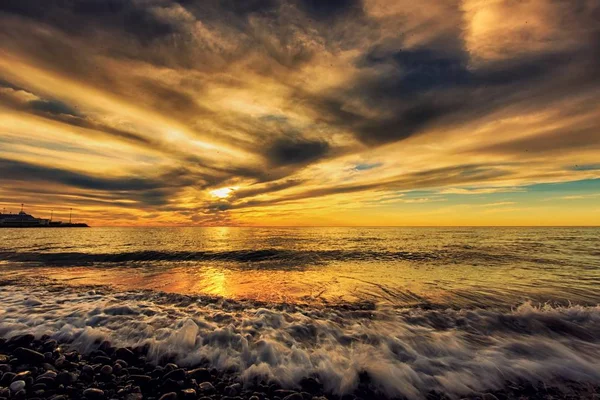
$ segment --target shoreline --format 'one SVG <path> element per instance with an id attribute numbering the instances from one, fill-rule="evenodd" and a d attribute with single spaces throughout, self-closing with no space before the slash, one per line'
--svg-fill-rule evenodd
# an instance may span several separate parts
<path id="1" fill-rule="evenodd" d="M 158 363 L 148 362 L 148 348 L 144 346 L 130 347 L 114 347 L 107 341 L 97 343 L 96 349 L 84 354 L 70 348 L 69 343 L 59 342 L 47 335 L 37 338 L 32 334 L 21 334 L 8 339 L 0 337 L 0 399 L 42 399 L 59 400 L 76 399 L 99 400 L 112 399 L 135 400 L 242 400 L 364 400 L 371 399 L 380 400 L 393 399 L 406 400 L 407 397 L 389 397 L 372 386 L 367 372 L 361 374 L 359 386 L 351 393 L 337 395 L 326 391 L 319 377 L 307 377 L 294 387 L 286 387 L 268 380 L 243 381 L 237 371 L 225 371 L 211 368 L 208 361 L 185 367 L 176 364 L 174 358 L 165 357 Z M 554 386 L 539 382 L 537 386 L 527 382 L 507 382 L 503 388 L 484 392 L 474 392 L 463 395 L 460 399 L 503 400 L 555 398 L 568 399 L 596 399 L 600 394 L 600 386 L 570 382 L 563 382 Z M 457 397 L 433 390 L 418 396 L 430 400 L 449 400 Z"/>
<path id="2" fill-rule="evenodd" d="M 9 392 L 14 376 L 0 377 L 0 399 L 29 398 L 60 400 L 82 398 L 84 389 L 104 390 L 104 396 L 89 399 L 159 400 L 163 394 L 176 392 L 163 400 L 187 399 L 220 400 L 242 399 L 263 400 L 318 400 L 400 399 L 419 400 L 556 398 L 567 399 L 586 399 L 600 396 L 599 354 L 600 307 L 571 306 L 562 308 L 523 306 L 511 311 L 476 309 L 414 309 L 396 310 L 374 307 L 313 307 L 309 305 L 273 304 L 200 296 L 191 296 L 148 291 L 124 292 L 108 287 L 88 286 L 82 287 L 40 282 L 19 285 L 14 279 L 0 283 L 0 370 L 2 374 L 29 371 L 32 379 L 22 379 L 29 391 L 25 397 Z M 45 386 L 36 386 L 38 377 L 54 369 L 78 376 L 73 385 L 60 387 L 44 378 Z M 198 381 L 191 380 L 197 367 L 209 372 L 201 372 L 215 390 L 206 396 Z M 42 355 L 28 355 L 39 360 L 30 365 L 22 359 L 25 352 L 18 347 L 28 348 Z M 181 369 L 177 379 L 163 387 L 168 372 Z M 116 361 L 125 358 L 126 365 Z"/>

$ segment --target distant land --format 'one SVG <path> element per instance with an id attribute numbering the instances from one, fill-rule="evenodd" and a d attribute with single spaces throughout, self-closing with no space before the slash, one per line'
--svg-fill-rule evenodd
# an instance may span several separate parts
<path id="1" fill-rule="evenodd" d="M 90 227 L 85 223 L 77 223 L 57 221 L 53 221 L 51 217 L 50 219 L 37 218 L 25 212 L 22 207 L 20 212 L 16 214 L 8 213 L 0 213 L 0 228 L 73 228 Z"/>

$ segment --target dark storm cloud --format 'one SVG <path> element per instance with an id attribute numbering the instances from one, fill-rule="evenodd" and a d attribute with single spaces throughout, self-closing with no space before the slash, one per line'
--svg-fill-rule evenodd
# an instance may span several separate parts
<path id="1" fill-rule="evenodd" d="M 597 85 L 598 73 L 588 69 L 584 77 L 576 74 L 581 63 L 580 49 L 547 54 L 524 56 L 519 58 L 494 62 L 470 68 L 465 53 L 449 53 L 431 49 L 419 49 L 385 53 L 375 49 L 360 57 L 356 65 L 366 70 L 365 78 L 357 80 L 351 88 L 340 88 L 324 97 L 312 98 L 307 102 L 314 105 L 316 112 L 323 122 L 347 128 L 363 143 L 373 146 L 404 140 L 442 122 L 450 126 L 473 121 L 518 103 L 535 100 L 536 104 L 562 100 L 562 95 L 573 91 L 576 86 L 584 90 L 591 84 Z M 369 108 L 381 112 L 379 117 L 368 117 L 352 111 L 346 106 L 348 99 L 363 99 Z M 373 76 L 371 68 L 390 67 Z M 299 99 L 305 97 L 300 90 Z"/>
<path id="2" fill-rule="evenodd" d="M 276 139 L 266 148 L 265 155 L 271 164 L 278 166 L 291 165 L 308 163 L 319 159 L 326 155 L 330 148 L 329 144 L 325 141 L 308 139 L 297 135 L 287 135 Z"/>
<path id="3" fill-rule="evenodd" d="M 4 159 L 0 159 L 0 171 L 4 179 L 11 180 L 26 181 L 30 180 L 45 181 L 49 181 L 87 189 L 110 191 L 140 191 L 161 188 L 161 183 L 150 179 L 134 178 L 104 178 L 87 175 L 71 171 L 10 160 Z"/>
<path id="4" fill-rule="evenodd" d="M 2 11 L 40 20 L 71 33 L 83 30 L 88 31 L 94 27 L 113 30 L 118 30 L 131 35 L 143 42 L 169 35 L 177 31 L 177 26 L 162 20 L 155 15 L 150 7 L 154 6 L 158 7 L 165 2 L 153 1 L 139 4 L 132 0 L 74 0 L 70 1 L 54 0 L 46 0 L 42 2 L 35 0 L 4 0 L 0 5 L 0 11 Z"/>
<path id="5" fill-rule="evenodd" d="M 0 79 L 0 87 L 5 88 L 13 89 L 14 90 L 22 90 L 16 85 L 15 85 L 8 81 L 6 81 L 1 78 Z"/>
<path id="6" fill-rule="evenodd" d="M 369 67 L 376 67 L 385 64 L 394 66 L 394 72 L 382 77 L 381 81 L 372 82 L 373 87 L 369 88 L 376 95 L 382 95 L 388 97 L 399 97 L 408 98 L 433 89 L 438 89 L 452 86 L 469 84 L 472 80 L 472 73 L 466 68 L 467 59 L 465 54 L 446 54 L 430 49 L 403 50 L 386 54 L 381 54 L 379 49 L 375 48 L 371 50 L 357 61 L 357 66 L 364 68 Z"/>
<path id="7" fill-rule="evenodd" d="M 68 115 L 76 117 L 80 116 L 79 112 L 73 108 L 62 102 L 57 100 L 33 100 L 28 103 L 28 105 L 32 110 L 47 113 L 59 115 Z"/>
<path id="8" fill-rule="evenodd" d="M 312 17 L 320 19 L 327 19 L 334 18 L 340 15 L 362 13 L 363 11 L 363 5 L 362 0 L 329 0 L 325 1 L 319 0 L 299 0 L 300 8 L 307 12 Z"/>
<path id="9" fill-rule="evenodd" d="M 177 189 L 193 183 L 193 178 L 186 171 L 178 170 L 166 172 L 156 178 L 118 177 L 105 178 L 62 169 L 5 159 L 0 159 L 0 174 L 5 182 L 39 182 L 60 184 L 77 188 L 111 193 L 116 197 L 122 197 L 123 193 L 127 193 L 132 198 L 144 204 L 152 206 L 166 204 Z"/>

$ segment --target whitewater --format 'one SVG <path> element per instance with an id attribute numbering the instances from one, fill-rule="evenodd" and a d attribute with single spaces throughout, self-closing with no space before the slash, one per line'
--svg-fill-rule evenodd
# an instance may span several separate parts
<path id="1" fill-rule="evenodd" d="M 70 287 L 50 283 L 26 285 L 5 282 L 0 288 L 0 337 L 11 337 L 21 334 L 47 335 L 84 353 L 97 349 L 104 340 L 118 346 L 147 346 L 150 361 L 159 362 L 168 356 L 182 366 L 202 364 L 238 373 L 247 385 L 257 380 L 275 382 L 293 389 L 305 377 L 318 377 L 327 392 L 339 395 L 353 392 L 366 374 L 375 389 L 388 396 L 420 399 L 433 390 L 456 398 L 471 393 L 502 389 L 512 382 L 548 383 L 562 388 L 568 392 L 574 383 L 600 385 L 600 307 L 535 307 L 527 303 L 511 310 L 463 309 L 411 309 L 344 307 L 316 307 L 287 304 L 271 304 L 145 291 L 117 292 L 108 288 Z"/>

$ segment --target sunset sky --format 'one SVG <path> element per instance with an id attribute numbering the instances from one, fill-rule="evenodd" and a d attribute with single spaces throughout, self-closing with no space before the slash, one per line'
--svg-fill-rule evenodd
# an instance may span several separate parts
<path id="1" fill-rule="evenodd" d="M 0 207 L 16 213 L 21 202 L 35 216 L 67 219 L 71 206 L 77 219 L 95 226 L 112 225 L 600 225 L 600 2 L 596 0 L 244 0 L 1 0 L 0 5 Z"/>

